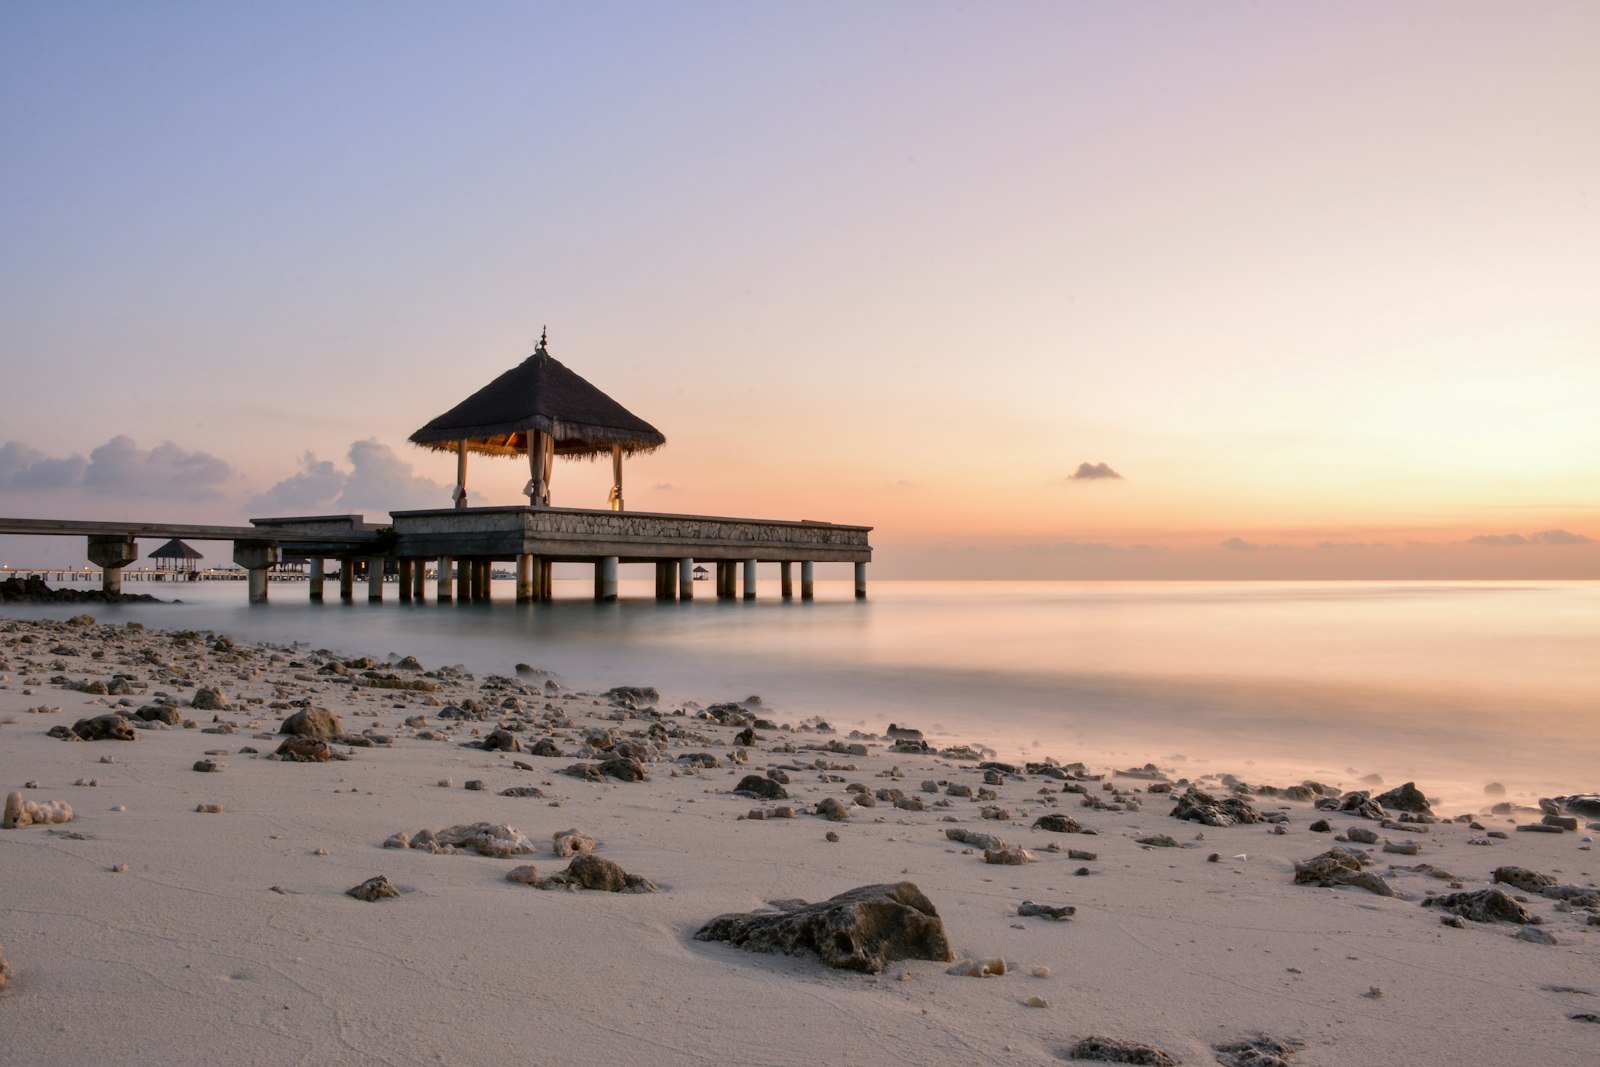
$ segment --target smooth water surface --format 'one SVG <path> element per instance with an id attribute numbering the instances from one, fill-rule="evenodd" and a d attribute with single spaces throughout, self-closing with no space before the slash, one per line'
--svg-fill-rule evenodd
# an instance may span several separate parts
<path id="1" fill-rule="evenodd" d="M 308 604 L 303 583 L 274 584 L 269 606 L 249 607 L 242 583 L 128 587 L 185 599 L 185 604 L 92 606 L 101 621 L 136 619 L 152 626 L 214 630 L 244 639 L 332 648 L 354 654 L 416 654 L 425 664 L 460 663 L 479 673 L 510 673 L 520 661 L 548 669 L 577 689 L 648 683 L 661 689 L 664 705 L 763 697 L 769 717 L 795 722 L 818 715 L 840 729 L 880 731 L 891 721 L 922 728 L 942 741 L 987 744 L 1003 758 L 1053 758 L 1119 766 L 1151 760 L 1184 773 L 1230 770 L 1250 780 L 1282 784 L 1308 777 L 1353 788 L 1373 772 L 1392 785 L 1409 778 L 1461 808 L 1485 805 L 1484 784 L 1502 781 L 1516 798 L 1600 789 L 1600 582 L 874 582 L 867 602 L 854 601 L 848 583 L 819 582 L 817 601 L 716 601 L 708 587 L 691 603 L 656 603 L 651 582 L 623 582 L 621 603 L 597 604 L 587 598 L 588 582 L 558 582 L 555 603 L 518 606 L 510 582 L 497 582 L 491 605 L 399 605 L 392 584 L 385 604 Z M 13 615 L 64 617 L 85 609 L 66 605 L 7 609 Z"/>

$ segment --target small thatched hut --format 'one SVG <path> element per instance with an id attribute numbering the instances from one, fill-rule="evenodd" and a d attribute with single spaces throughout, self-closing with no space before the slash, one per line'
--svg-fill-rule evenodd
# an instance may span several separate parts
<path id="1" fill-rule="evenodd" d="M 197 561 L 203 558 L 203 554 L 179 539 L 174 538 L 150 553 L 148 557 L 157 560 L 157 570 L 161 572 L 191 574 L 197 570 Z"/>
<path id="2" fill-rule="evenodd" d="M 544 334 L 534 354 L 411 435 L 409 441 L 422 447 L 457 453 L 457 483 L 453 494 L 456 507 L 466 507 L 466 457 L 469 452 L 491 455 L 527 455 L 531 477 L 524 490 L 532 506 L 549 506 L 553 460 L 556 455 L 591 459 L 610 453 L 613 463 L 612 509 L 622 510 L 622 457 L 656 450 L 667 440 L 660 432 L 549 355 Z"/>

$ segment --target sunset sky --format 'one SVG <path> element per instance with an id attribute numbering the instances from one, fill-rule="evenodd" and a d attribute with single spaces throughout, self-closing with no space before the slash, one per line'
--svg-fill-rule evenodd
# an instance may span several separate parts
<path id="1" fill-rule="evenodd" d="M 241 523 L 247 516 L 448 507 L 454 460 L 407 445 L 408 434 L 527 356 L 547 325 L 552 355 L 664 431 L 668 446 L 627 466 L 629 509 L 872 524 L 877 577 L 1600 577 L 1600 3 L 1566 3 L 467 3 L 9 3 L 0 9 L 0 515 Z M 526 465 L 475 458 L 468 485 L 474 503 L 518 504 Z M 558 463 L 555 505 L 605 507 L 608 465 Z M 26 546 L 7 540 L 3 563 L 82 559 L 81 541 Z"/>

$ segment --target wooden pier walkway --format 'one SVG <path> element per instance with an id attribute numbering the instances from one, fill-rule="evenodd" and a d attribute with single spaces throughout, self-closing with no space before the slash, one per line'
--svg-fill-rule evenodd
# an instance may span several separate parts
<path id="1" fill-rule="evenodd" d="M 654 567 L 657 599 L 693 599 L 695 565 L 714 564 L 718 599 L 740 597 L 756 598 L 758 563 L 778 563 L 782 598 L 794 597 L 793 565 L 799 563 L 801 599 L 812 599 L 815 563 L 853 563 L 856 597 L 865 598 L 870 527 L 811 521 L 764 520 L 617 511 L 517 506 L 391 512 L 391 525 L 369 524 L 359 514 L 253 519 L 249 527 L 69 520 L 0 518 L 0 534 L 86 537 L 89 560 L 98 566 L 104 592 L 119 593 L 125 568 L 138 559 L 137 540 L 178 538 L 232 542 L 234 562 L 246 572 L 251 603 L 266 602 L 273 569 L 285 560 L 306 560 L 305 579 L 312 601 L 323 601 L 327 559 L 336 560 L 341 600 L 354 599 L 355 572 L 365 565 L 368 601 L 382 601 L 386 574 L 395 581 L 401 602 L 424 601 L 431 576 L 438 601 L 487 601 L 495 563 L 515 564 L 518 602 L 550 600 L 554 563 L 581 563 L 593 566 L 595 599 L 616 600 L 619 565 L 648 563 Z"/>

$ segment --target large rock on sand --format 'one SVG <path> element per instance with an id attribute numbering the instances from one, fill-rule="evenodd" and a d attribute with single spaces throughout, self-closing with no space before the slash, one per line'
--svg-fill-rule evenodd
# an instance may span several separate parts
<path id="1" fill-rule="evenodd" d="M 102 740 L 107 739 L 114 740 L 137 741 L 137 734 L 129 719 L 120 714 L 108 713 L 80 720 L 73 725 L 72 732 L 86 741 Z"/>
<path id="2" fill-rule="evenodd" d="M 343 726 L 337 715 L 325 709 L 317 708 L 305 708 L 288 716 L 281 725 L 279 733 L 316 740 L 327 741 L 343 733 Z"/>
<path id="3" fill-rule="evenodd" d="M 814 952 L 830 967 L 880 974 L 888 962 L 903 959 L 924 959 L 947 962 L 955 959 L 936 908 L 914 883 L 903 883 L 861 886 L 815 904 L 784 902 L 780 911 L 731 914 L 712 919 L 694 935 L 698 941 L 724 941 L 752 951 L 794 954 L 802 949 Z"/>
<path id="4" fill-rule="evenodd" d="M 1375 802 L 1381 805 L 1388 811 L 1397 811 L 1425 815 L 1433 815 L 1431 807 L 1426 797 L 1414 782 L 1407 782 L 1402 785 L 1373 798 Z"/>
<path id="5" fill-rule="evenodd" d="M 1170 814 L 1173 818 L 1198 822 L 1215 827 L 1226 827 L 1241 823 L 1256 823 L 1262 821 L 1262 817 L 1256 809 L 1245 800 L 1235 797 L 1216 798 L 1209 794 L 1191 786 L 1179 799 Z"/>

